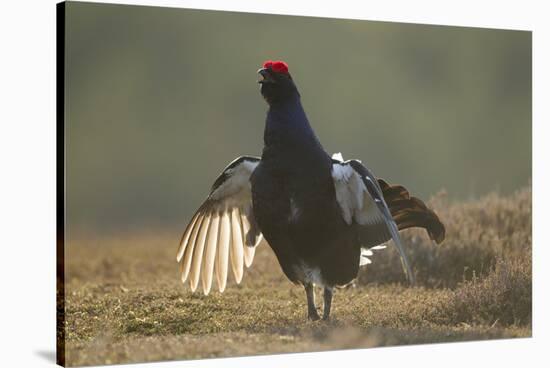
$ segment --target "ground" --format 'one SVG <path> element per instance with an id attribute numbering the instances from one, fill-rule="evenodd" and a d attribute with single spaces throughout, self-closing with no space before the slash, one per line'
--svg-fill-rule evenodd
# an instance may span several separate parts
<path id="1" fill-rule="evenodd" d="M 476 200 L 450 203 L 442 192 L 429 201 L 447 227 L 447 240 L 441 245 L 434 245 L 423 231 L 409 230 L 402 233 L 418 282 L 414 288 L 407 285 L 396 253 L 392 247 L 376 252 L 372 264 L 362 269 L 356 283 L 335 291 L 331 321 L 307 321 L 305 292 L 302 287 L 291 284 L 282 273 L 272 252 L 268 247 L 259 248 L 252 266 L 246 272 L 241 284 L 237 285 L 231 280 L 223 295 L 216 291 L 207 296 L 192 292 L 179 281 L 175 254 L 180 234 L 178 230 L 155 231 L 99 237 L 82 235 L 66 244 L 65 326 L 67 365 L 89 365 L 311 351 L 504 338 L 531 337 L 531 190 L 526 188 L 507 196 L 492 194 Z M 323 300 L 318 291 L 317 301 Z"/>

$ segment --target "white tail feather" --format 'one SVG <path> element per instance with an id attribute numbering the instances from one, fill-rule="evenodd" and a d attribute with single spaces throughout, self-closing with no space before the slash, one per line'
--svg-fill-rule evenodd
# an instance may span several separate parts
<path id="1" fill-rule="evenodd" d="M 189 240 L 189 244 L 185 250 L 184 256 L 180 264 L 181 280 L 185 282 L 189 274 L 194 249 L 197 239 L 198 234 L 204 220 L 204 216 L 200 216 L 197 220 L 194 226 Z"/>
<path id="2" fill-rule="evenodd" d="M 181 258 L 182 258 L 187 245 L 194 226 L 197 221 L 199 217 L 199 213 L 196 213 L 193 218 L 192 220 L 186 229 L 182 237 L 179 247 L 177 255 L 177 262 L 180 262 Z"/>
<path id="3" fill-rule="evenodd" d="M 202 260 L 204 247 L 206 238 L 211 220 L 210 215 L 206 215 L 206 216 L 201 227 L 192 257 L 192 263 L 190 272 L 189 277 L 190 286 L 193 293 L 197 288 L 200 276 L 200 271 Z"/>
<path id="4" fill-rule="evenodd" d="M 372 262 L 372 260 L 368 258 L 374 255 L 373 250 L 378 250 L 385 249 L 387 245 L 378 245 L 368 249 L 362 248 L 361 250 L 360 261 L 359 265 L 362 266 L 373 263 Z"/>
<path id="5" fill-rule="evenodd" d="M 219 235 L 218 226 L 219 228 L 220 218 L 217 212 L 212 219 L 209 229 L 204 253 L 204 258 L 201 272 L 201 276 L 203 291 L 205 295 L 208 295 L 210 291 L 212 283 L 214 263 Z"/>
<path id="6" fill-rule="evenodd" d="M 227 211 L 222 214 L 220 225 L 220 233 L 218 247 L 218 253 L 216 257 L 216 275 L 218 287 L 220 292 L 224 291 L 226 286 L 228 269 L 228 263 L 229 251 L 231 239 L 231 225 L 229 215 Z"/>
<path id="7" fill-rule="evenodd" d="M 231 246 L 231 250 L 230 255 L 232 268 L 235 279 L 238 285 L 241 281 L 243 276 L 243 247 L 244 247 L 241 227 L 238 212 L 239 212 L 238 208 L 234 208 L 231 214 L 232 237 Z"/>

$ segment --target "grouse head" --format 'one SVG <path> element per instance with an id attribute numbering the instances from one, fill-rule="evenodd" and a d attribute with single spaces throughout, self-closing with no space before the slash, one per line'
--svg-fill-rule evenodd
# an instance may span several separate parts
<path id="1" fill-rule="evenodd" d="M 261 83 L 261 93 L 265 100 L 271 105 L 279 104 L 289 100 L 291 100 L 299 96 L 299 94 L 290 74 L 288 68 L 288 64 L 283 61 L 274 61 L 268 60 L 264 62 L 263 67 L 258 70 L 259 78 L 258 83 Z"/>

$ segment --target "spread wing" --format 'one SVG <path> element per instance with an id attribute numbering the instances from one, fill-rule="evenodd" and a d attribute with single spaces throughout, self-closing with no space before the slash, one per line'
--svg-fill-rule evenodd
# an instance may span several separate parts
<path id="1" fill-rule="evenodd" d="M 263 237 L 256 224 L 252 211 L 252 202 L 250 177 L 260 161 L 258 157 L 242 156 L 230 163 L 217 178 L 213 185 L 209 195 L 194 215 L 183 233 L 177 254 L 177 260 L 180 264 L 181 279 L 183 283 L 189 278 L 191 290 L 195 291 L 201 278 L 204 295 L 208 295 L 211 289 L 213 276 L 215 274 L 219 291 L 223 292 L 226 286 L 229 264 L 237 283 L 241 282 L 243 275 L 243 264 L 249 267 L 252 263 L 256 246 L 261 242 Z"/>
<path id="2" fill-rule="evenodd" d="M 391 239 L 399 252 L 404 270 L 410 283 L 414 283 L 414 277 L 398 233 L 398 228 L 383 197 L 382 191 L 377 180 L 368 169 L 356 160 L 341 161 L 341 156 L 333 156 L 332 174 L 334 182 L 337 200 L 344 219 L 347 224 L 357 229 L 358 235 L 362 248 L 372 248 Z"/>

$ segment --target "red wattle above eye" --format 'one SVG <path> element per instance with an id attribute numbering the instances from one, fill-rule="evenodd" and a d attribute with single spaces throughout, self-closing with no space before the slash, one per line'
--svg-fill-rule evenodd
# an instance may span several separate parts
<path id="1" fill-rule="evenodd" d="M 276 61 L 268 60 L 264 62 L 263 67 L 267 69 L 271 68 L 271 70 L 277 73 L 282 73 L 287 74 L 288 72 L 288 64 L 283 61 Z"/>

